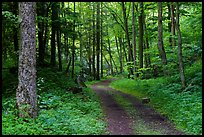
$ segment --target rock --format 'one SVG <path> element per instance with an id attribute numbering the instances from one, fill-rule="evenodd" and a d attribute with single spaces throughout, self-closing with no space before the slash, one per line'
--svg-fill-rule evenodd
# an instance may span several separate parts
<path id="1" fill-rule="evenodd" d="M 150 98 L 149 98 L 145 97 L 147 98 L 142 98 L 142 103 L 144 104 L 148 104 L 150 102 Z"/>

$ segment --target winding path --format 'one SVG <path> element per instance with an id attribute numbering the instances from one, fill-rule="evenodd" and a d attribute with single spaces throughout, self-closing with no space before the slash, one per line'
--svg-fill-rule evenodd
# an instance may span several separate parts
<path id="1" fill-rule="evenodd" d="M 182 132 L 177 130 L 174 126 L 171 121 L 170 121 L 165 117 L 161 115 L 152 108 L 148 106 L 141 103 L 137 98 L 132 96 L 113 89 L 109 87 L 110 82 L 115 79 L 110 79 L 91 85 L 91 87 L 97 94 L 100 98 L 101 102 L 105 115 L 105 120 L 106 120 L 108 124 L 107 126 L 107 130 L 110 135 L 131 135 L 135 134 L 140 135 L 144 133 L 138 132 L 137 131 L 137 127 L 139 132 L 140 124 L 136 122 L 140 121 L 143 121 L 143 124 L 145 124 L 147 128 L 151 130 L 162 134 L 163 135 L 185 135 Z M 115 95 L 119 95 L 130 102 L 135 110 L 136 113 L 130 116 L 122 106 L 120 106 L 114 98 Z"/>

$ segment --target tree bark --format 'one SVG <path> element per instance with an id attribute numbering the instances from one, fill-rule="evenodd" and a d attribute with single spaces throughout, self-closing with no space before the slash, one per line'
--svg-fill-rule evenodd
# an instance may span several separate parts
<path id="1" fill-rule="evenodd" d="M 75 58 L 75 18 L 73 21 L 73 33 L 74 31 L 73 39 L 72 52 L 72 75 L 71 76 L 73 80 L 74 78 L 74 74 L 75 60 L 74 62 Z M 74 3 L 74 15 L 75 13 L 75 1 Z"/>
<path id="2" fill-rule="evenodd" d="M 171 30 L 172 42 L 172 46 L 176 46 L 175 33 L 175 15 L 174 11 L 175 13 L 175 8 L 173 3 L 172 1 L 170 5 L 171 11 L 171 24 L 172 22 L 171 26 Z"/>
<path id="3" fill-rule="evenodd" d="M 119 38 L 119 42 L 120 52 L 120 73 L 124 72 L 123 71 L 123 57 L 122 46 L 123 48 L 122 44 L 122 40 L 119 36 L 118 40 Z"/>
<path id="4" fill-rule="evenodd" d="M 162 2 L 158 2 L 158 46 L 160 57 L 162 61 L 162 64 L 165 65 L 167 64 L 166 54 L 164 49 L 163 40 L 163 35 L 162 20 Z"/>
<path id="5" fill-rule="evenodd" d="M 52 27 L 51 42 L 51 61 L 50 63 L 52 67 L 55 67 L 56 63 L 56 52 L 55 39 L 56 31 L 57 23 L 56 25 L 57 16 L 57 12 L 56 8 L 57 10 L 56 3 L 57 2 L 53 2 L 51 7 L 52 11 L 52 17 L 51 15 L 52 25 L 51 23 Z"/>
<path id="6" fill-rule="evenodd" d="M 144 48 L 146 50 L 144 51 L 149 50 L 149 45 L 148 32 L 146 24 L 145 16 L 144 18 L 144 23 L 142 24 L 144 24 L 143 28 L 144 26 L 145 38 L 144 42 L 145 40 Z M 151 66 L 150 54 L 149 53 L 145 53 L 145 67 L 147 68 Z"/>
<path id="7" fill-rule="evenodd" d="M 129 33 L 128 28 L 128 20 L 126 14 L 126 8 L 124 2 L 122 2 L 122 8 L 124 21 L 125 31 L 125 35 L 127 40 L 128 46 L 128 62 L 132 62 L 133 60 L 132 47 L 130 43 Z M 129 70 L 129 75 L 133 75 L 133 71 L 131 67 Z"/>
<path id="8" fill-rule="evenodd" d="M 143 11 L 144 13 L 143 8 L 143 2 L 140 2 L 139 6 L 140 4 L 139 12 L 140 10 L 139 14 L 140 12 L 138 19 L 139 17 L 138 23 L 139 21 L 139 64 L 140 68 L 143 68 L 143 37 L 144 33 L 143 28 L 143 15 L 144 17 L 143 13 L 144 15 Z"/>
<path id="9" fill-rule="evenodd" d="M 38 110 L 37 110 L 36 79 L 36 27 L 35 23 L 36 11 L 36 3 L 34 2 L 20 2 L 19 5 L 19 15 L 21 23 L 20 24 L 20 44 L 21 46 L 19 59 L 18 80 L 18 86 L 16 92 L 16 103 L 19 110 L 19 116 L 22 117 L 30 117 L 35 118 L 37 115 Z"/>
<path id="10" fill-rule="evenodd" d="M 171 17 L 171 9 L 169 1 L 167 4 L 168 12 L 168 17 L 167 15 L 168 21 L 168 30 L 170 34 L 169 41 L 169 46 L 172 46 L 172 41 L 171 28 L 171 21 L 170 23 Z"/>
<path id="11" fill-rule="evenodd" d="M 132 2 L 132 36 L 133 50 L 133 62 L 134 66 L 133 69 L 135 73 L 136 71 L 136 37 L 135 22 L 135 13 L 134 2 Z"/>
<path id="12" fill-rule="evenodd" d="M 95 24 L 95 6 L 93 2 L 93 13 L 92 17 L 93 21 L 93 50 L 92 61 L 93 65 L 92 63 L 93 71 L 93 77 L 95 81 L 96 77 L 96 73 L 95 62 L 95 46 L 96 42 L 95 37 L 95 31 L 96 31 L 95 27 L 96 29 Z"/>
<path id="13" fill-rule="evenodd" d="M 60 71 L 62 71 L 62 67 L 61 52 L 61 29 L 60 22 L 56 23 L 58 24 L 57 29 L 57 41 L 58 55 L 59 70 Z M 60 3 L 57 3 L 57 9 L 58 11 L 57 16 L 57 20 L 59 20 L 60 16 L 59 9 L 60 11 Z"/>
<path id="14" fill-rule="evenodd" d="M 103 12 L 101 8 L 101 21 L 100 20 L 101 25 L 100 32 L 101 40 L 100 45 L 101 43 L 101 51 L 100 49 L 101 53 L 101 78 L 103 78 L 103 29 L 101 28 L 103 28 L 102 24 L 103 26 L 102 22 L 103 22 L 102 18 Z M 101 7 L 102 7 L 102 1 L 101 3 Z"/>
<path id="15" fill-rule="evenodd" d="M 44 53 L 45 55 L 44 50 L 43 36 L 44 30 L 44 21 L 40 19 L 38 22 L 38 40 L 39 54 L 38 58 L 39 62 L 39 65 L 42 66 L 43 66 L 44 62 Z M 37 2 L 37 15 L 40 17 L 44 17 L 45 13 L 44 15 L 44 2 Z"/>
<path id="16" fill-rule="evenodd" d="M 100 68 L 99 62 L 100 64 L 100 4 L 101 3 L 97 2 L 97 13 L 96 28 L 96 43 L 97 41 L 96 46 L 96 50 L 97 62 L 96 69 L 97 67 L 96 80 L 100 80 L 100 75 L 99 74 L 100 70 L 99 66 Z"/>
<path id="17" fill-rule="evenodd" d="M 179 61 L 180 75 L 182 85 L 182 89 L 185 89 L 186 85 L 185 81 L 184 68 L 183 62 L 182 59 L 182 42 L 180 29 L 179 18 L 179 11 L 180 13 L 179 8 L 179 4 L 180 3 L 176 2 L 176 27 L 178 35 L 178 59 Z"/>

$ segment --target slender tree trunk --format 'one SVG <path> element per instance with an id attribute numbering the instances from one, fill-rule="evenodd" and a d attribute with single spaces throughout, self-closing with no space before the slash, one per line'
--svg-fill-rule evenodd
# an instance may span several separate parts
<path id="1" fill-rule="evenodd" d="M 21 46 L 19 60 L 18 83 L 19 81 L 18 86 L 16 92 L 16 104 L 19 110 L 19 116 L 22 117 L 30 117 L 35 118 L 37 115 L 38 110 L 37 109 L 37 104 L 36 83 L 36 26 L 35 22 L 36 12 L 36 3 L 34 2 L 19 2 L 19 16 L 21 21 L 20 26 L 20 44 Z"/>
<path id="2" fill-rule="evenodd" d="M 96 42 L 95 37 L 95 31 L 96 31 L 95 27 L 96 29 L 95 24 L 95 6 L 93 2 L 93 17 L 92 15 L 93 19 L 93 50 L 92 61 L 93 65 L 92 63 L 93 71 L 93 77 L 95 81 L 96 77 L 96 73 L 95 62 L 95 46 Z"/>
<path id="3" fill-rule="evenodd" d="M 165 65 L 167 64 L 166 54 L 164 49 L 163 40 L 163 36 L 162 21 L 162 2 L 158 2 L 158 47 L 160 55 L 161 61 L 162 59 L 162 64 Z"/>
<path id="4" fill-rule="evenodd" d="M 170 3 L 171 13 L 171 23 L 172 23 L 171 28 L 171 32 L 172 34 L 171 33 L 172 39 L 172 46 L 176 46 L 175 33 L 175 12 L 174 14 L 175 8 L 173 2 Z"/>
<path id="5" fill-rule="evenodd" d="M 122 2 L 122 8 L 124 21 L 125 31 L 126 36 L 125 34 L 128 44 L 128 62 L 132 62 L 133 60 L 132 47 L 130 43 L 129 35 L 128 26 L 128 21 L 126 15 L 126 8 L 124 2 Z M 129 70 L 129 74 L 128 77 L 131 75 L 133 75 L 133 71 L 131 67 Z"/>
<path id="6" fill-rule="evenodd" d="M 179 61 L 180 75 L 182 85 L 182 89 L 185 89 L 186 85 L 185 80 L 184 65 L 182 59 L 182 42 L 180 29 L 179 18 L 179 12 L 180 12 L 179 8 L 179 4 L 180 3 L 176 2 L 176 28 L 178 35 L 178 57 Z"/>
<path id="7" fill-rule="evenodd" d="M 45 33 L 44 38 L 44 43 L 43 41 L 44 47 L 43 45 L 44 50 L 43 48 L 44 54 L 42 56 L 43 61 L 45 57 L 45 55 L 47 52 L 46 51 L 46 47 L 48 39 L 47 40 L 48 26 L 48 20 L 46 20 L 45 25 L 45 30 L 44 28 L 45 32 L 44 35 Z M 48 8 L 48 4 L 49 3 L 45 2 L 45 8 L 44 6 L 45 10 L 44 8 L 45 13 L 45 17 L 48 17 L 49 7 Z"/>
<path id="8" fill-rule="evenodd" d="M 139 64 L 140 68 L 143 68 L 143 37 L 144 33 L 143 28 L 143 13 L 144 15 L 143 11 L 144 13 L 143 8 L 143 2 L 140 2 L 140 9 L 139 7 L 140 14 L 138 18 L 139 18 L 138 23 L 139 21 Z"/>
<path id="9" fill-rule="evenodd" d="M 122 45 L 122 40 L 119 36 L 118 40 L 119 39 L 120 53 L 120 73 L 124 72 L 123 71 L 123 58 Z"/>
<path id="10" fill-rule="evenodd" d="M 102 17 L 103 13 L 101 8 L 101 21 L 100 20 L 101 25 L 100 32 L 101 40 L 100 45 L 101 43 L 101 78 L 103 78 L 103 28 L 102 24 L 103 26 L 102 21 L 103 23 Z M 101 3 L 101 7 L 102 7 L 102 1 Z"/>
<path id="11" fill-rule="evenodd" d="M 51 15 L 52 23 L 52 27 L 51 42 L 51 62 L 50 63 L 52 67 L 55 67 L 56 63 L 56 50 L 55 41 L 56 27 L 57 25 L 55 21 L 56 21 L 57 17 L 56 2 L 53 2 L 51 7 L 52 11 L 52 17 Z"/>
<path id="12" fill-rule="evenodd" d="M 73 80 L 74 78 L 74 74 L 75 60 L 74 62 L 75 54 L 75 18 L 73 21 L 73 33 L 74 31 L 73 39 L 72 52 L 72 75 L 71 76 Z M 75 13 L 75 1 L 74 3 L 74 15 Z"/>
<path id="13" fill-rule="evenodd" d="M 100 64 L 100 59 L 99 61 L 100 57 L 100 4 L 101 3 L 97 2 L 97 14 L 96 29 L 96 42 L 97 42 L 96 46 L 96 50 L 97 62 L 97 67 L 96 65 L 97 71 L 96 76 L 96 80 L 100 80 L 100 75 L 99 74 L 100 70 L 99 66 L 100 68 L 99 62 Z"/>
<path id="14" fill-rule="evenodd" d="M 91 53 L 91 47 L 90 49 L 91 41 L 91 37 L 89 32 L 88 35 L 88 46 L 89 44 L 88 49 L 88 56 L 89 64 L 88 62 L 89 66 L 89 74 L 92 74 L 92 69 L 90 68 L 92 68 L 91 64 L 92 66 Z"/>
<path id="15" fill-rule="evenodd" d="M 59 69 L 59 71 L 62 71 L 62 67 L 61 54 L 61 34 L 60 30 L 61 30 L 60 22 L 59 22 L 57 28 L 57 40 L 58 54 Z M 58 11 L 61 10 L 60 9 L 60 3 L 58 3 L 57 8 Z M 60 15 L 59 11 L 58 14 L 57 13 L 57 18 L 59 21 L 60 16 Z"/>
<path id="16" fill-rule="evenodd" d="M 59 71 L 62 71 L 62 67 L 61 54 L 61 42 L 60 38 L 61 38 L 60 30 L 61 29 L 57 30 L 57 39 L 58 51 L 58 55 L 59 67 Z"/>
<path id="17" fill-rule="evenodd" d="M 82 59 L 83 58 L 82 55 L 83 54 L 82 51 L 83 47 L 81 46 L 83 46 L 83 42 L 82 35 L 81 27 L 79 24 L 79 32 L 80 46 L 80 60 L 81 66 L 83 64 Z M 81 15 L 82 14 L 81 9 L 82 11 L 82 5 L 81 4 L 83 3 L 79 2 L 79 14 Z M 84 20 L 82 15 L 81 18 L 83 20 Z"/>
<path id="18" fill-rule="evenodd" d="M 113 67 L 112 60 L 111 50 L 110 45 L 110 40 L 108 35 L 108 50 L 107 50 L 109 54 L 110 58 L 110 65 L 111 75 L 114 75 Z M 108 27 L 107 29 L 107 35 L 108 33 Z"/>
<path id="19" fill-rule="evenodd" d="M 121 63 L 120 58 L 121 60 L 120 53 L 120 49 L 119 49 L 117 37 L 115 35 L 116 46 L 118 54 L 119 60 L 120 64 Z M 121 68 L 120 69 L 120 73 L 122 73 L 121 70 Z M 121 66 L 121 64 L 119 65 Z"/>
<path id="20" fill-rule="evenodd" d="M 168 12 L 168 16 L 167 17 L 169 22 L 168 23 L 168 30 L 170 34 L 169 41 L 169 46 L 172 46 L 172 41 L 171 28 L 171 21 L 170 23 L 171 17 L 171 9 L 169 1 L 167 4 Z"/>
<path id="21" fill-rule="evenodd" d="M 148 34 L 148 30 L 147 29 L 145 17 L 144 18 L 144 23 L 142 24 L 144 24 L 143 28 L 144 26 L 145 38 L 144 42 L 145 41 L 144 47 L 145 51 L 148 50 L 149 50 L 149 45 Z M 151 66 L 150 54 L 149 53 L 145 53 L 145 66 L 146 68 Z"/>
<path id="22" fill-rule="evenodd" d="M 39 55 L 38 59 L 39 61 L 39 65 L 42 66 L 43 66 L 44 62 L 44 53 L 45 55 L 44 50 L 43 36 L 44 30 L 44 21 L 40 20 L 39 19 L 38 26 L 38 39 Z M 44 2 L 37 2 L 37 7 L 38 7 L 37 11 L 37 15 L 40 16 L 44 17 Z"/>
<path id="23" fill-rule="evenodd" d="M 133 62 L 134 66 L 133 69 L 135 73 L 136 71 L 136 37 L 135 22 L 135 13 L 134 2 L 132 2 L 132 36 L 133 50 Z"/>
<path id="24" fill-rule="evenodd" d="M 124 39 L 122 39 L 122 46 L 124 54 L 126 61 L 127 63 L 128 61 L 128 59 L 125 46 L 124 43 Z"/>

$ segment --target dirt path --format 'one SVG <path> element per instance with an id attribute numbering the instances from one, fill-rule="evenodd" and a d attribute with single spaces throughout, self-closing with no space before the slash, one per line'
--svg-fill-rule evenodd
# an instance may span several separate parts
<path id="1" fill-rule="evenodd" d="M 138 99 L 132 96 L 113 89 L 109 87 L 108 86 L 113 79 L 109 79 L 98 83 L 91 85 L 91 87 L 97 94 L 100 98 L 103 109 L 106 117 L 105 118 L 108 124 L 107 127 L 107 131 L 112 135 L 131 135 L 138 134 L 136 135 L 148 134 L 152 134 L 171 135 L 181 135 L 185 134 L 181 132 L 177 130 L 176 130 L 172 123 L 165 117 L 161 115 L 153 109 L 150 107 L 141 103 Z M 115 99 L 115 95 L 119 95 L 130 103 L 134 110 L 134 113 L 130 115 L 130 113 L 125 110 L 125 108 L 120 105 Z M 144 130 L 143 132 L 140 130 Z"/>

